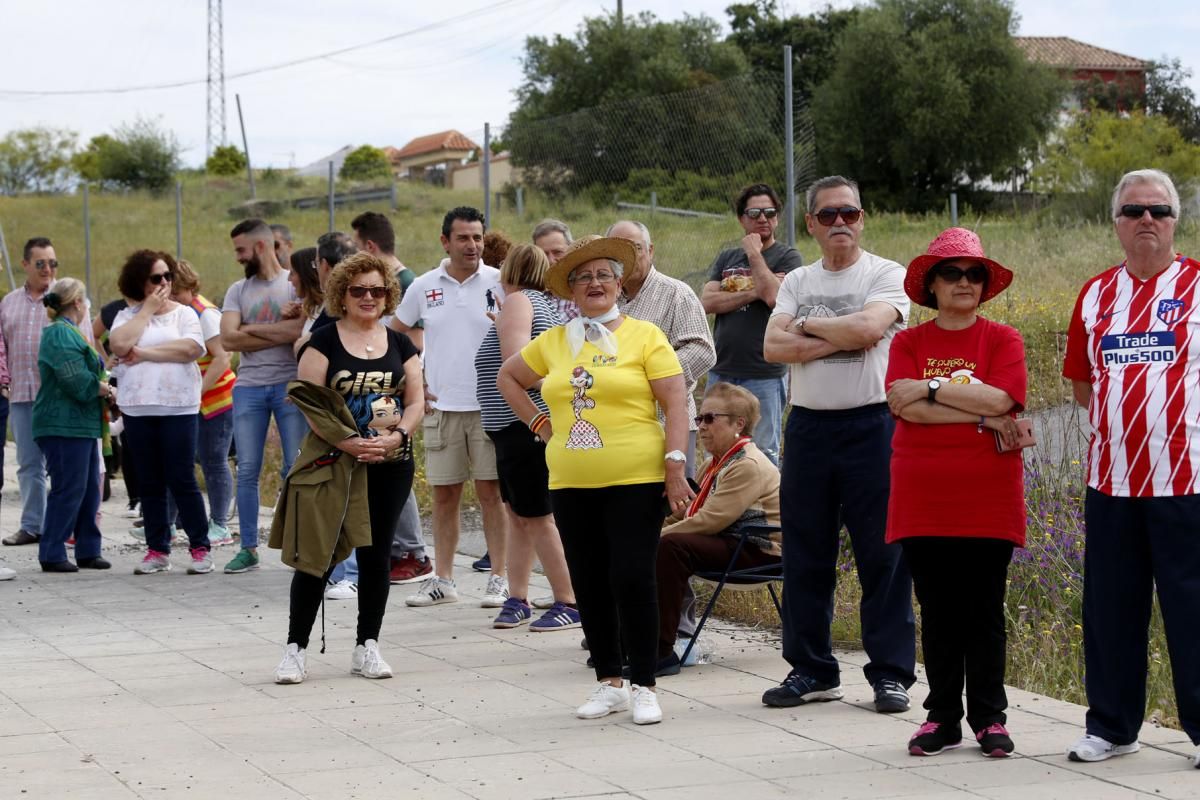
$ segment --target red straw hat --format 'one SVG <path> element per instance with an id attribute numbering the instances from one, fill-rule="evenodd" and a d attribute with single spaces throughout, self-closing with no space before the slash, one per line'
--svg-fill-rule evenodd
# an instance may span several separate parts
<path id="1" fill-rule="evenodd" d="M 985 256 L 980 239 L 973 231 L 957 227 L 947 229 L 938 235 L 930 244 L 925 253 L 912 260 L 908 266 L 904 286 L 907 295 L 915 303 L 931 308 L 935 307 L 930 293 L 925 287 L 925 281 L 928 271 L 939 262 L 962 258 L 974 260 L 985 266 L 989 275 L 986 288 L 980 298 L 981 305 L 1002 292 L 1012 281 L 1013 273 L 997 262 Z"/>

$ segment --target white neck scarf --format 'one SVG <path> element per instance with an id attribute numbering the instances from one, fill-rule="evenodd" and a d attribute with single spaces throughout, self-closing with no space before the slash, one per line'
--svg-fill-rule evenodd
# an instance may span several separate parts
<path id="1" fill-rule="evenodd" d="M 585 341 L 590 341 L 600 350 L 611 357 L 617 354 L 617 340 L 614 334 L 606 327 L 606 323 L 612 322 L 620 317 L 621 312 L 615 304 L 607 312 L 595 317 L 588 317 L 582 314 L 568 322 L 566 326 L 567 341 L 573 358 L 577 357 Z"/>

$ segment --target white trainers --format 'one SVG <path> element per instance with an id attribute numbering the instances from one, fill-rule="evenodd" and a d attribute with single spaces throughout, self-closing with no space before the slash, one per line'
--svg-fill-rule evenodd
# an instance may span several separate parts
<path id="1" fill-rule="evenodd" d="M 406 605 L 413 607 L 425 607 L 437 604 L 455 602 L 459 600 L 456 585 L 453 581 L 433 576 L 424 581 L 420 586 L 415 594 L 408 596 L 405 600 Z"/>
<path id="2" fill-rule="evenodd" d="M 483 597 L 481 599 L 481 607 L 486 608 L 501 608 L 509 597 L 509 591 L 508 582 L 505 577 L 493 573 L 489 576 Z"/>
<path id="3" fill-rule="evenodd" d="M 1193 767 L 1200 770 L 1200 748 L 1198 748 L 1196 753 L 1192 760 Z"/>
<path id="4" fill-rule="evenodd" d="M 585 703 L 576 710 L 577 717 L 583 719 L 597 719 L 616 712 L 624 711 L 629 708 L 631 699 L 630 690 L 623 684 L 619 687 L 613 686 L 606 681 L 602 681 L 595 688 Z"/>
<path id="5" fill-rule="evenodd" d="M 534 608 L 543 610 L 548 609 L 554 606 L 556 601 L 554 595 L 535 598 L 531 601 L 530 605 Z"/>
<path id="6" fill-rule="evenodd" d="M 0 581 L 4 581 L 13 580 L 16 576 L 16 571 L 8 567 L 4 562 L 0 562 Z"/>
<path id="7" fill-rule="evenodd" d="M 168 554 L 152 550 L 149 550 L 144 558 L 134 569 L 134 574 L 140 575 L 144 575 L 170 571 L 171 567 Z"/>
<path id="8" fill-rule="evenodd" d="M 334 600 L 343 601 L 356 599 L 358 595 L 358 588 L 356 584 L 348 580 L 344 579 L 335 583 L 330 583 L 327 587 L 325 593 L 325 598 L 329 600 Z"/>
<path id="9" fill-rule="evenodd" d="M 211 573 L 214 567 L 210 552 L 208 548 L 192 548 L 190 552 L 191 561 L 186 572 L 190 575 L 204 574 Z"/>
<path id="10" fill-rule="evenodd" d="M 1136 741 L 1126 745 L 1116 745 L 1100 737 L 1086 733 L 1068 749 L 1067 756 L 1071 761 L 1080 762 L 1096 762 L 1122 755 L 1134 753 L 1140 750 L 1140 743 Z"/>
<path id="11" fill-rule="evenodd" d="M 123 514 L 124 517 L 130 519 L 137 519 L 142 516 L 141 507 L 139 502 L 134 502 L 129 504 Z"/>
<path id="12" fill-rule="evenodd" d="M 284 655 L 275 672 L 275 683 L 280 684 L 300 684 L 306 676 L 306 662 L 305 650 L 298 647 L 297 643 L 288 643 L 285 648 Z"/>
<path id="13" fill-rule="evenodd" d="M 656 692 L 649 688 L 633 684 L 632 698 L 633 712 L 633 723 L 640 725 L 653 724 L 661 722 L 663 717 Z"/>
<path id="14" fill-rule="evenodd" d="M 393 673 L 390 667 L 381 657 L 376 639 L 366 640 L 365 645 L 357 645 L 352 654 L 351 673 L 373 679 L 384 679 L 393 677 Z"/>

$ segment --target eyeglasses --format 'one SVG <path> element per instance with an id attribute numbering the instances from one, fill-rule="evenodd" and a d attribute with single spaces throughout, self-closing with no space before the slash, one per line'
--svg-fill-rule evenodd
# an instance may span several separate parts
<path id="1" fill-rule="evenodd" d="M 153 273 L 148 276 L 148 280 L 155 285 L 160 285 L 165 281 L 172 282 L 174 275 L 170 272 L 165 272 L 161 273 Z"/>
<path id="2" fill-rule="evenodd" d="M 733 418 L 735 415 L 729 413 L 713 412 L 705 412 L 694 417 L 694 421 L 697 425 L 701 424 L 710 425 L 714 424 L 717 417 L 726 417 Z"/>
<path id="3" fill-rule="evenodd" d="M 1158 220 L 1168 217 L 1174 216 L 1172 205 L 1164 204 L 1143 205 L 1141 204 L 1126 204 L 1121 206 L 1120 213 L 1123 217 L 1134 219 L 1140 219 L 1147 210 L 1153 219 Z"/>
<path id="4" fill-rule="evenodd" d="M 374 299 L 382 299 L 386 296 L 388 291 L 386 286 L 372 286 L 370 287 L 358 285 L 352 285 L 347 288 L 347 292 L 354 298 L 362 298 L 368 294 Z"/>
<path id="5" fill-rule="evenodd" d="M 44 259 L 39 259 L 32 263 L 37 270 L 42 271 L 48 269 L 52 271 L 58 269 L 60 263 L 55 259 L 48 260 Z"/>
<path id="6" fill-rule="evenodd" d="M 820 224 L 827 227 L 833 226 L 840 215 L 845 224 L 853 224 L 858 222 L 861 217 L 862 210 L 852 206 L 844 206 L 840 207 L 829 207 L 823 208 L 816 212 L 815 217 Z"/>
<path id="7" fill-rule="evenodd" d="M 979 265 L 969 267 L 965 270 L 956 266 L 943 266 L 936 268 L 935 275 L 950 283 L 957 283 L 965 276 L 971 284 L 982 284 L 987 280 L 988 272 L 986 267 Z"/>
<path id="8" fill-rule="evenodd" d="M 568 284 L 573 286 L 577 283 L 588 285 L 594 281 L 602 285 L 612 283 L 616 277 L 613 273 L 607 272 L 600 272 L 593 274 L 588 273 L 580 274 L 573 274 L 568 276 Z"/>
<path id="9" fill-rule="evenodd" d="M 773 219 L 779 214 L 778 209 L 773 207 L 768 207 L 764 208 L 749 208 L 745 210 L 744 215 L 753 220 L 758 220 L 762 215 L 769 219 Z"/>

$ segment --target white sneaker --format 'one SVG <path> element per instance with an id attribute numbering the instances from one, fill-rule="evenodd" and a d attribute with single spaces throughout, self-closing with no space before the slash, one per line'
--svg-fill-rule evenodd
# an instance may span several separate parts
<path id="1" fill-rule="evenodd" d="M 493 573 L 489 576 L 483 597 L 481 599 L 481 607 L 486 608 L 501 608 L 509 597 L 509 591 L 508 582 L 505 577 Z"/>
<path id="2" fill-rule="evenodd" d="M 577 717 L 583 719 L 597 719 L 612 713 L 628 710 L 630 704 L 631 696 L 628 688 L 623 684 L 619 687 L 613 686 L 606 681 L 602 681 L 595 688 L 585 703 L 576 710 Z"/>
<path id="3" fill-rule="evenodd" d="M 433 576 L 422 583 L 417 592 L 405 599 L 406 605 L 414 607 L 425 607 L 437 604 L 455 602 L 459 600 L 456 585 L 453 581 Z"/>
<path id="4" fill-rule="evenodd" d="M 553 595 L 535 598 L 530 603 L 533 608 L 544 610 L 553 607 L 556 601 Z"/>
<path id="5" fill-rule="evenodd" d="M 384 679 L 393 677 L 393 673 L 389 665 L 382 659 L 376 640 L 371 639 L 366 641 L 364 645 L 358 645 L 353 649 L 352 658 L 351 673 L 373 679 Z"/>
<path id="6" fill-rule="evenodd" d="M 329 600 L 334 600 L 343 601 L 356 599 L 358 595 L 358 588 L 356 584 L 348 580 L 344 579 L 335 583 L 330 583 L 325 592 L 325 598 Z"/>
<path id="7" fill-rule="evenodd" d="M 280 684 L 300 684 L 306 676 L 306 662 L 305 650 L 298 647 L 297 643 L 288 643 L 285 648 L 284 655 L 275 672 L 275 683 Z"/>
<path id="8" fill-rule="evenodd" d="M 660 723 L 663 717 L 656 693 L 653 689 L 633 684 L 632 698 L 633 710 L 633 723 L 641 725 Z"/>
<path id="9" fill-rule="evenodd" d="M 0 562 L 0 581 L 4 581 L 13 580 L 16 576 L 16 571 L 8 567 L 2 562 Z"/>
<path id="10" fill-rule="evenodd" d="M 1122 755 L 1134 753 L 1140 750 L 1140 743 L 1136 741 L 1126 745 L 1116 745 L 1100 737 L 1086 733 L 1068 749 L 1067 756 L 1071 761 L 1080 762 L 1096 762 Z"/>
<path id="11" fill-rule="evenodd" d="M 123 517 L 130 519 L 137 519 L 142 516 L 140 502 L 134 502 L 133 504 L 129 505 L 123 513 Z"/>
<path id="12" fill-rule="evenodd" d="M 1200 748 L 1198 748 L 1196 753 L 1192 760 L 1193 767 L 1200 770 Z"/>

